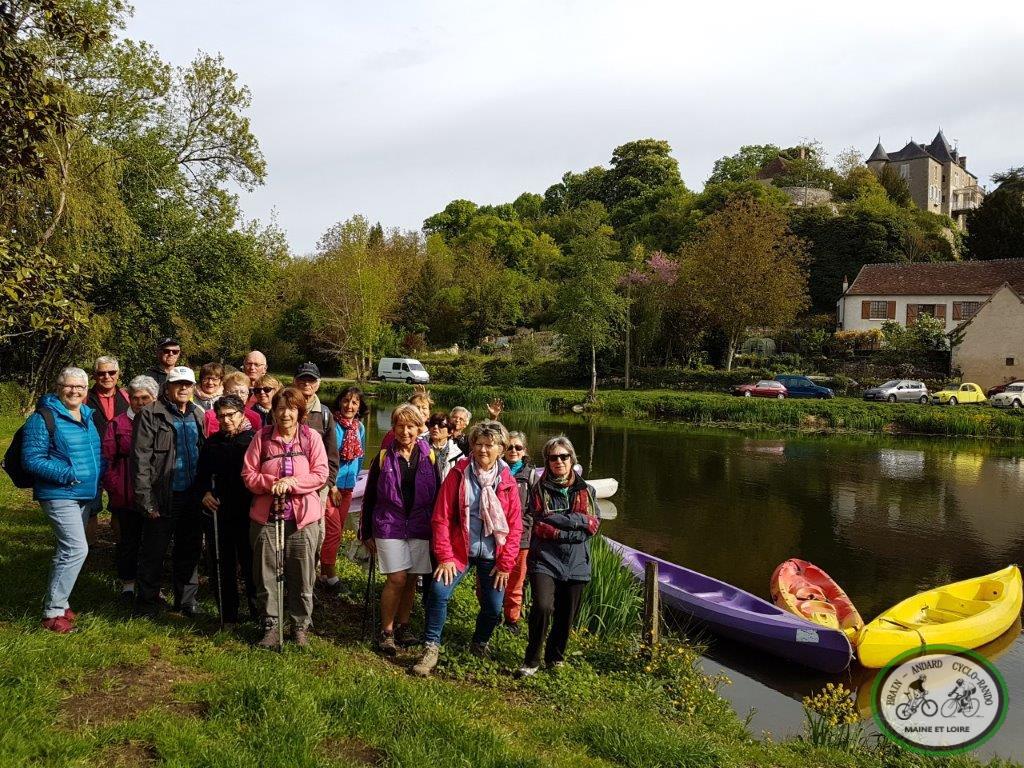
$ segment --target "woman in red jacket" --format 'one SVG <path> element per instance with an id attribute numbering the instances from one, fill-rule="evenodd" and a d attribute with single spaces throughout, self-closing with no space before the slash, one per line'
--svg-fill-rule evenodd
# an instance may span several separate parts
<path id="1" fill-rule="evenodd" d="M 433 552 L 438 564 L 428 588 L 426 608 L 425 652 L 411 671 L 422 677 L 429 676 L 438 661 L 449 598 L 471 566 L 476 568 L 480 608 L 470 651 L 479 656 L 486 656 L 488 641 L 501 620 L 504 592 L 511 571 L 517 560 L 522 528 L 521 508 L 517 485 L 507 465 L 501 458 L 509 442 L 508 432 L 498 421 L 481 421 L 470 430 L 471 458 L 461 459 L 450 471 L 442 484 L 432 515 Z"/>

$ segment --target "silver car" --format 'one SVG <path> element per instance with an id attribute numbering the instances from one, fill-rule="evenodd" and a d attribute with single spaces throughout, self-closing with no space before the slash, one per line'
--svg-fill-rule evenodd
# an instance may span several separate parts
<path id="1" fill-rule="evenodd" d="M 992 396 L 989 401 L 992 406 L 999 408 L 1007 408 L 1020 409 L 1024 404 L 1024 382 L 1015 382 L 1008 385 L 1005 390 Z"/>
<path id="2" fill-rule="evenodd" d="M 924 404 L 929 403 L 929 393 L 924 383 L 914 380 L 890 380 L 876 387 L 867 389 L 864 393 L 863 398 L 870 401 L 907 402 L 918 402 Z"/>

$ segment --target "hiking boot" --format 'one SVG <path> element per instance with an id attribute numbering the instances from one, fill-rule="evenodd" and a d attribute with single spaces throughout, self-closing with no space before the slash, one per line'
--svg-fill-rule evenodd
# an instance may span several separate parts
<path id="1" fill-rule="evenodd" d="M 429 677 L 432 672 L 439 662 L 440 646 L 429 642 L 425 647 L 424 653 L 419 660 L 411 669 L 413 674 L 420 677 Z"/>
<path id="2" fill-rule="evenodd" d="M 539 668 L 538 666 L 533 666 L 524 664 L 516 671 L 515 676 L 518 679 L 529 677 L 534 675 L 538 672 Z"/>
<path id="3" fill-rule="evenodd" d="M 275 650 L 279 648 L 279 643 L 278 632 L 276 624 L 270 623 L 264 624 L 265 632 L 263 637 L 257 644 L 258 647 L 266 649 Z"/>
<path id="4" fill-rule="evenodd" d="M 396 657 L 398 650 L 395 638 L 395 632 L 382 631 L 378 643 L 378 650 L 384 655 L 390 657 Z"/>
<path id="5" fill-rule="evenodd" d="M 75 631 L 75 626 L 63 615 L 48 619 L 44 619 L 41 623 L 42 627 L 53 632 L 61 634 L 69 633 Z"/>
<path id="6" fill-rule="evenodd" d="M 554 673 L 558 673 L 560 670 L 564 669 L 566 665 L 566 661 L 556 661 L 550 662 L 547 665 L 548 670 Z"/>
<path id="7" fill-rule="evenodd" d="M 412 630 L 411 625 L 407 624 L 398 624 L 395 629 L 394 635 L 395 639 L 395 644 L 402 648 L 419 644 L 420 639 Z"/>
<path id="8" fill-rule="evenodd" d="M 490 651 L 487 643 L 480 643 L 473 641 L 470 646 L 470 652 L 472 655 L 482 659 L 486 659 L 490 657 Z"/>
<path id="9" fill-rule="evenodd" d="M 333 583 L 325 579 L 321 582 L 322 588 L 328 595 L 335 596 L 339 596 L 342 590 L 342 583 L 340 579 Z"/>
<path id="10" fill-rule="evenodd" d="M 64 614 L 64 618 L 73 625 L 75 624 L 77 615 L 70 607 L 65 610 Z"/>
<path id="11" fill-rule="evenodd" d="M 503 626 L 506 631 L 513 635 L 518 636 L 521 632 L 521 628 L 518 621 L 506 621 Z"/>
<path id="12" fill-rule="evenodd" d="M 301 648 L 307 648 L 309 643 L 307 633 L 308 632 L 307 628 L 299 628 L 297 627 L 293 629 L 292 635 L 292 639 L 295 644 L 296 645 Z"/>

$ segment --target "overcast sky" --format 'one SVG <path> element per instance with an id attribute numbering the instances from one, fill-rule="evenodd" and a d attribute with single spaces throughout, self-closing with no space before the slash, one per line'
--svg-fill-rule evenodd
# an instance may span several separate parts
<path id="1" fill-rule="evenodd" d="M 328 226 L 358 212 L 385 225 L 418 229 L 424 219 L 458 197 L 484 204 L 511 201 L 523 191 L 542 192 L 565 172 L 608 163 L 613 147 L 636 138 L 668 139 L 689 188 L 700 189 L 716 159 L 752 143 L 792 144 L 815 137 L 833 154 L 851 145 L 868 155 L 880 134 L 885 148 L 895 151 L 911 139 L 930 142 L 939 126 L 968 158 L 968 166 L 986 186 L 992 173 L 1024 163 L 1024 13 L 1012 2 L 713 3 L 519 0 L 515 3 L 416 1 L 394 2 L 219 0 L 139 0 L 127 36 L 151 42 L 173 64 L 187 64 L 198 50 L 221 54 L 253 92 L 252 125 L 269 165 L 266 185 L 241 199 L 247 216 L 266 220 L 274 210 L 295 252 L 308 253 Z"/>

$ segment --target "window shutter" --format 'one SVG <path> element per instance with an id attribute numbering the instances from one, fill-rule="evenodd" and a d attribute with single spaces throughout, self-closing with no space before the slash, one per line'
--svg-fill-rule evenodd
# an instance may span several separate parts
<path id="1" fill-rule="evenodd" d="M 862 301 L 862 308 L 861 319 L 870 319 L 870 309 L 871 301 Z"/>
<path id="2" fill-rule="evenodd" d="M 952 318 L 954 321 L 958 321 L 962 319 L 962 312 L 963 302 L 953 302 L 952 307 Z"/>
<path id="3" fill-rule="evenodd" d="M 896 301 L 888 301 L 887 304 L 887 319 L 894 320 L 896 319 Z"/>
<path id="4" fill-rule="evenodd" d="M 908 304 L 906 312 L 906 325 L 908 326 L 913 325 L 916 321 L 918 313 L 918 305 L 914 304 Z"/>
<path id="5" fill-rule="evenodd" d="M 946 319 L 946 304 L 935 304 L 935 319 Z"/>

